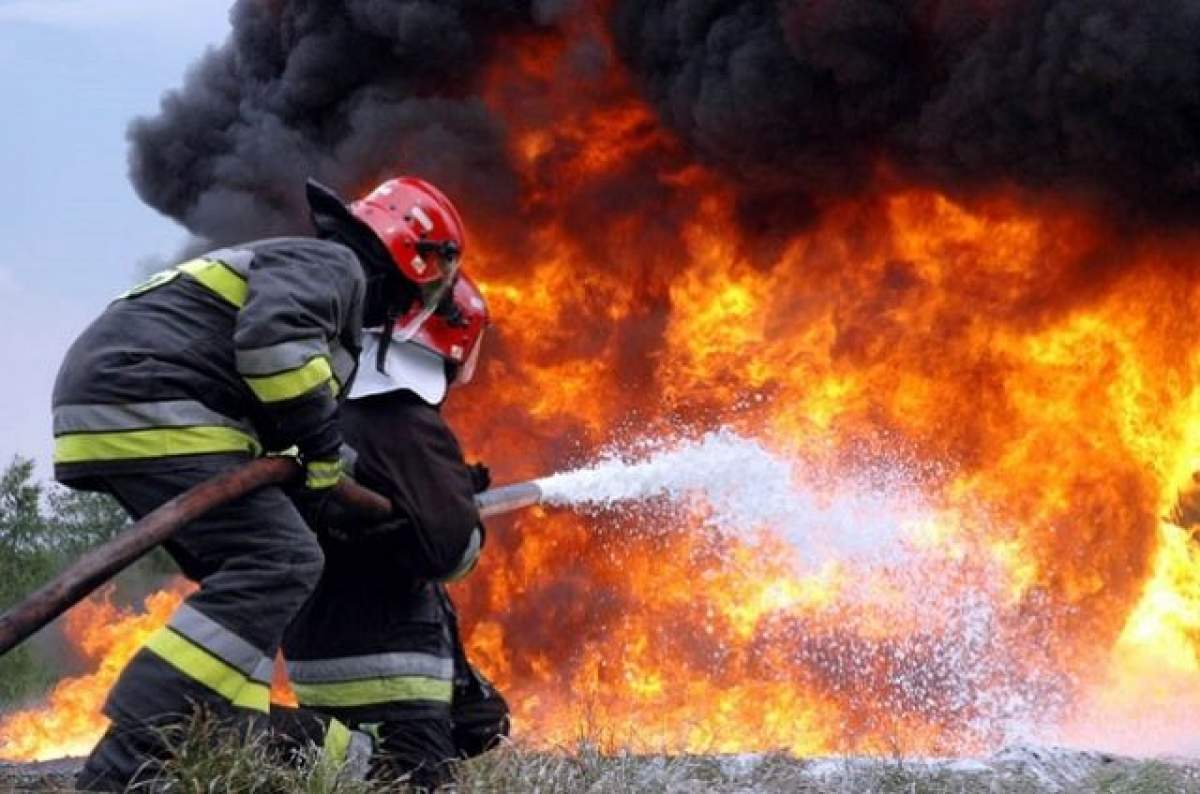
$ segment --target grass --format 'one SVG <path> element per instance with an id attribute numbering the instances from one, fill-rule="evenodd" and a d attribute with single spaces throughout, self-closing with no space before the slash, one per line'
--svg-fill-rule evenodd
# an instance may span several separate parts
<path id="1" fill-rule="evenodd" d="M 513 743 L 457 766 L 455 783 L 443 791 L 459 794 L 494 794 L 522 792 L 541 794 L 700 794 L 1019 794 L 1054 791 L 1072 794 L 1200 794 L 1200 762 L 1135 761 L 1092 754 L 1067 754 L 1060 770 L 1050 753 L 1038 752 L 980 763 L 927 763 L 916 761 L 858 758 L 806 760 L 779 754 L 755 756 L 651 755 L 601 752 L 587 741 L 554 751 L 532 750 Z M 211 722 L 201 720 L 169 737 L 172 755 L 152 770 L 151 779 L 132 791 L 161 794 L 373 794 L 408 791 L 403 785 L 384 785 L 351 780 L 327 763 L 315 747 L 301 748 L 284 756 L 261 735 L 245 738 L 221 729 Z M 69 792 L 72 769 L 23 767 L 6 770 L 0 764 L 0 792 Z M 1052 758 L 1046 766 L 1040 757 Z"/>
<path id="2" fill-rule="evenodd" d="M 463 794 L 492 794 L 499 792 L 618 794 L 641 791 L 650 794 L 868 794 L 1028 794 L 1039 792 L 1118 794 L 1187 794 L 1200 791 L 1200 763 L 1118 760 L 1095 762 L 1098 768 L 1076 780 L 1067 776 L 1051 781 L 1047 774 L 1022 763 L 964 764 L 958 765 L 879 759 L 853 759 L 809 761 L 784 755 L 744 756 L 643 756 L 628 754 L 601 754 L 585 742 L 574 749 L 555 752 L 530 751 L 511 744 L 459 766 L 456 792 Z"/>
<path id="3" fill-rule="evenodd" d="M 249 794 L 373 794 L 384 789 L 361 781 L 350 780 L 314 746 L 281 752 L 263 732 L 249 735 L 227 729 L 215 720 L 199 717 L 183 728 L 169 729 L 162 734 L 170 750 L 168 758 L 147 768 L 147 781 L 132 786 L 131 791 L 158 794 L 204 794 L 208 792 L 235 792 Z"/>
<path id="4" fill-rule="evenodd" d="M 1159 794 L 1163 792 L 1200 792 L 1200 768 L 1194 765 L 1182 766 L 1174 765 L 1159 761 L 1151 761 L 1140 765 L 1136 768 L 1122 773 L 1114 772 L 1106 772 L 1093 775 L 1088 782 L 1098 794 Z"/>
<path id="5" fill-rule="evenodd" d="M 1024 792 L 1037 791 L 1030 780 L 1014 782 L 1012 786 L 995 787 L 995 781 L 977 783 L 951 773 L 934 774 L 899 764 L 888 763 L 829 765 L 817 775 L 811 762 L 780 755 L 744 758 L 700 756 L 670 756 L 602 755 L 586 747 L 570 753 L 531 752 L 509 746 L 459 766 L 458 791 L 464 794 L 493 794 L 497 792 L 537 792 L 541 794 L 644 792 L 651 794 L 690 794 L 694 792 L 725 794 L 964 794 L 975 792 Z"/>

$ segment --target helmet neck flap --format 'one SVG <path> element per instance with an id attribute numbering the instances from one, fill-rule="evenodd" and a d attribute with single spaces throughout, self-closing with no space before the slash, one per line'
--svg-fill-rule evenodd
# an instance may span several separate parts
<path id="1" fill-rule="evenodd" d="M 329 188 L 310 178 L 306 185 L 306 194 L 310 208 L 312 221 L 318 237 L 345 245 L 355 253 L 363 268 L 366 281 L 363 324 L 367 327 L 383 325 L 390 313 L 394 314 L 416 299 L 416 288 L 400 277 L 388 251 L 373 230 L 353 214 L 340 196 Z"/>
<path id="2" fill-rule="evenodd" d="M 449 384 L 445 364 L 440 356 L 414 343 L 398 344 L 386 344 L 384 331 L 371 328 L 364 336 L 359 373 L 347 398 L 353 400 L 404 390 L 412 392 L 425 402 L 436 407 L 445 400 Z M 384 350 L 385 365 L 381 368 L 377 366 L 380 350 Z"/>

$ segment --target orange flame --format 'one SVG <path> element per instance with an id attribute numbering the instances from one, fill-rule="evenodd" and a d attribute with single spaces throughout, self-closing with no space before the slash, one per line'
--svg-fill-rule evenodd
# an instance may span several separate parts
<path id="1" fill-rule="evenodd" d="M 100 711 L 106 694 L 125 665 L 149 635 L 162 626 L 194 586 L 182 582 L 146 598 L 141 614 L 112 604 L 110 589 L 83 602 L 68 612 L 64 620 L 64 633 L 94 671 L 83 676 L 61 680 L 48 696 L 45 705 L 7 715 L 0 719 L 0 758 L 22 761 L 46 760 L 68 756 L 86 755 L 108 725 Z"/>
<path id="2" fill-rule="evenodd" d="M 93 670 L 89 673 L 60 681 L 46 698 L 44 704 L 0 717 L 0 758 L 15 761 L 36 761 L 87 755 L 109 724 L 100 712 L 106 695 L 123 668 L 150 635 L 164 625 L 178 606 L 197 586 L 180 578 L 169 587 L 146 598 L 140 611 L 114 606 L 111 587 L 81 603 L 65 614 L 63 629 L 66 638 Z M 279 656 L 271 689 L 272 702 L 294 707 L 296 701 Z"/>
<path id="3" fill-rule="evenodd" d="M 1191 316 L 1200 306 L 1186 243 L 1119 239 L 1080 213 L 1028 211 L 1013 199 L 959 201 L 915 188 L 829 208 L 812 229 L 787 241 L 769 262 L 749 260 L 729 201 L 714 181 L 687 224 L 663 293 L 594 308 L 578 292 L 543 288 L 575 280 L 583 267 L 590 291 L 620 290 L 621 273 L 542 250 L 535 273 L 517 275 L 483 260 L 507 355 L 523 369 L 497 362 L 481 390 L 528 404 L 530 436 L 540 441 L 551 426 L 565 428 L 584 447 L 606 441 L 625 410 L 640 416 L 651 434 L 672 417 L 714 417 L 800 461 L 796 477 L 853 477 L 862 459 L 921 461 L 913 481 L 930 510 L 904 532 L 902 561 L 805 570 L 792 550 L 735 542 L 731 553 L 714 557 L 700 520 L 628 538 L 615 524 L 552 513 L 521 517 L 490 552 L 484 581 L 467 586 L 464 614 L 481 616 L 470 632 L 472 645 L 513 695 L 519 726 L 545 742 L 569 739 L 584 722 L 609 726 L 623 743 L 646 749 L 740 750 L 782 747 L 798 752 L 975 752 L 1025 731 L 1059 730 L 1053 737 L 1160 750 L 1200 730 L 1195 711 L 1173 710 L 1179 720 L 1160 723 L 1159 741 L 1082 729 L 1146 707 L 1145 670 L 1170 668 L 1172 693 L 1154 692 L 1156 704 L 1200 698 L 1195 616 L 1200 613 L 1192 540 L 1158 523 L 1197 464 L 1198 367 Z M 479 455 L 495 461 L 562 461 L 513 435 L 494 436 L 486 416 L 495 406 L 457 406 Z M 645 374 L 623 369 L 623 339 L 651 311 L 662 315 Z M 543 349 L 566 315 L 586 344 L 563 342 L 575 355 L 547 356 Z"/>
<path id="4" fill-rule="evenodd" d="M 613 440 L 725 425 L 797 461 L 795 479 L 810 490 L 852 486 L 867 471 L 898 468 L 925 507 L 884 550 L 884 560 L 836 559 L 814 568 L 782 540 L 714 538 L 701 516 L 610 515 L 586 518 L 537 510 L 494 532 L 482 575 L 460 591 L 472 650 L 509 694 L 521 733 L 545 744 L 568 740 L 588 725 L 619 744 L 650 750 L 758 750 L 780 746 L 796 752 L 976 752 L 1022 734 L 1163 751 L 1200 732 L 1197 710 L 1175 709 L 1155 733 L 1084 732 L 1148 706 L 1200 699 L 1195 616 L 1200 613 L 1192 540 L 1159 521 L 1200 462 L 1200 358 L 1196 353 L 1195 234 L 1133 234 L 1069 204 L 1004 193 L 955 197 L 912 186 L 882 168 L 875 196 L 821 201 L 801 231 L 782 234 L 751 214 L 722 176 L 690 163 L 610 62 L 599 76 L 572 74 L 572 47 L 586 39 L 592 59 L 605 55 L 599 23 L 564 41 L 551 36 L 518 38 L 489 75 L 484 95 L 509 126 L 534 228 L 517 245 L 484 222 L 472 257 L 498 321 L 499 348 L 476 391 L 450 403 L 473 451 L 513 479 L 554 470 Z M 1171 669 L 1170 694 L 1144 685 L 1149 669 Z"/>
<path id="5" fill-rule="evenodd" d="M 1193 232 L 1138 233 L 1063 202 L 1006 193 L 947 195 L 909 184 L 882 165 L 873 196 L 815 199 L 803 225 L 779 226 L 770 206 L 745 206 L 727 178 L 693 162 L 632 89 L 596 25 L 582 24 L 562 39 L 553 34 L 514 38 L 483 83 L 484 99 L 507 123 L 524 199 L 509 218 L 473 218 L 470 268 L 482 283 L 498 327 L 478 383 L 449 402 L 468 447 L 506 481 L 539 476 L 581 461 L 610 441 L 726 426 L 795 461 L 795 482 L 827 501 L 880 473 L 897 472 L 920 509 L 899 517 L 895 533 L 864 520 L 851 531 L 881 553 L 804 559 L 819 530 L 795 545 L 774 527 L 735 537 L 712 531 L 701 506 L 665 518 L 648 510 L 588 516 L 541 508 L 493 526 L 480 572 L 457 589 L 470 653 L 508 696 L 518 735 L 546 746 L 580 735 L 644 750 L 920 753 L 973 753 L 1023 734 L 1144 751 L 1176 750 L 1200 733 L 1200 560 L 1191 530 L 1161 521 L 1200 464 L 1200 241 Z M 49 716 L 9 718 L 2 729 L 9 757 L 32 757 Z"/>

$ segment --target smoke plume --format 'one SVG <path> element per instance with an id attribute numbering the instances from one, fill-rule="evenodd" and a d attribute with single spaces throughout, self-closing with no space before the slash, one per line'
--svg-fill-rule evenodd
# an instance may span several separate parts
<path id="1" fill-rule="evenodd" d="M 1126 0 L 746 0 L 730 3 L 618 0 L 612 25 L 620 50 L 665 121 L 691 143 L 701 158 L 729 170 L 753 186 L 821 193 L 861 190 L 882 162 L 946 189 L 1005 183 L 1072 194 L 1154 212 L 1193 212 L 1200 207 L 1200 92 L 1200 3 L 1190 0 L 1149 3 Z"/>
<path id="2" fill-rule="evenodd" d="M 1200 205 L 1200 0 L 744 0 L 729 2 L 614 0 L 604 14 L 619 56 L 641 92 L 696 159 L 727 172 L 743 189 L 749 218 L 772 210 L 806 218 L 812 197 L 855 194 L 887 175 L 958 191 L 1008 185 L 1081 198 L 1142 216 L 1191 215 Z M 599 14 L 597 3 L 539 0 L 238 0 L 231 11 L 233 35 L 193 66 L 181 89 L 165 97 L 160 115 L 133 124 L 131 177 L 144 200 L 207 239 L 221 241 L 305 229 L 301 182 L 310 175 L 351 193 L 390 172 L 405 171 L 434 179 L 473 210 L 495 218 L 516 205 L 520 186 L 510 159 L 505 127 L 479 99 L 479 77 L 493 59 L 510 57 L 503 44 L 506 33 L 542 30 L 546 36 L 564 35 L 556 23 L 569 14 Z"/>
<path id="3" fill-rule="evenodd" d="M 232 37 L 220 47 L 209 51 L 190 71 L 181 89 L 165 96 L 159 116 L 136 121 L 130 129 L 132 180 L 144 200 L 197 234 L 217 243 L 307 229 L 302 182 L 310 175 L 345 191 L 360 189 L 382 175 L 399 169 L 433 179 L 469 206 L 485 210 L 504 206 L 514 200 L 515 182 L 506 160 L 504 132 L 472 91 L 475 77 L 494 55 L 492 50 L 500 32 L 553 21 L 555 6 L 547 1 L 421 0 L 237 0 L 231 11 Z"/>

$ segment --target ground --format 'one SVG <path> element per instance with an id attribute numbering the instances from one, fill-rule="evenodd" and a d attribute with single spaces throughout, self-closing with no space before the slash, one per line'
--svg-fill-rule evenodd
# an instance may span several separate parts
<path id="1" fill-rule="evenodd" d="M 462 794 L 490 792 L 536 792 L 540 794 L 654 792 L 677 794 L 716 792 L 723 794 L 871 794 L 945 794 L 1067 792 L 1101 792 L 1105 794 L 1161 794 L 1200 791 L 1200 760 L 1172 759 L 1148 761 L 1067 749 L 1018 746 L 1006 749 L 986 759 L 933 761 L 839 758 L 802 760 L 774 755 L 649 757 L 629 755 L 605 756 L 585 748 L 569 753 L 533 752 L 510 746 L 463 766 L 456 791 Z M 0 792 L 32 791 L 37 792 L 66 791 L 79 761 L 68 760 L 24 765 L 0 763 Z"/>

